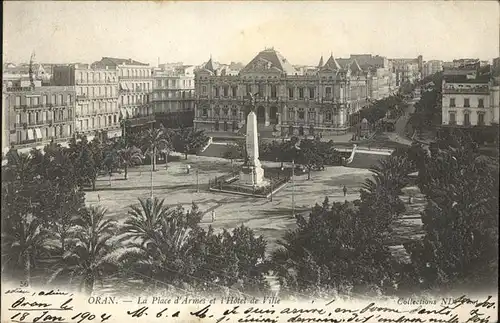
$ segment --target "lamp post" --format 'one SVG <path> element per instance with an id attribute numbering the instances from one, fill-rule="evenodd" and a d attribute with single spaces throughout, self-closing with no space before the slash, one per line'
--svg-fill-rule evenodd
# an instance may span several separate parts
<path id="1" fill-rule="evenodd" d="M 295 193 L 294 176 L 295 171 L 295 163 L 293 159 L 292 161 L 292 216 L 295 216 L 295 201 L 294 197 Z"/>
<path id="2" fill-rule="evenodd" d="M 198 194 L 199 190 L 199 171 L 197 168 L 196 173 L 196 191 Z"/>

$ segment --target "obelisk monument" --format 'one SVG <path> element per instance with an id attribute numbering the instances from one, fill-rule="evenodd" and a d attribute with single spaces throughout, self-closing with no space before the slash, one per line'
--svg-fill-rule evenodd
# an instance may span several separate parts
<path id="1" fill-rule="evenodd" d="M 246 128 L 246 147 L 247 157 L 245 165 L 243 165 L 242 170 L 240 174 L 240 184 L 258 187 L 267 184 L 264 180 L 264 171 L 261 166 L 259 158 L 258 136 L 257 123 L 257 118 L 255 112 L 252 110 L 247 117 Z"/>

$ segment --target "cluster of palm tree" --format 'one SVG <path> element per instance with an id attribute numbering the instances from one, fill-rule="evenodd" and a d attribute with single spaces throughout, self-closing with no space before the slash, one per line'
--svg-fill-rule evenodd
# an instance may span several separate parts
<path id="1" fill-rule="evenodd" d="M 139 199 L 139 204 L 130 206 L 125 223 L 120 225 L 110 217 L 104 208 L 85 205 L 83 187 L 77 179 L 79 163 L 72 159 L 71 150 L 57 145 L 47 145 L 43 152 L 34 149 L 30 154 L 10 153 L 8 165 L 2 168 L 2 274 L 13 279 L 24 281 L 29 284 L 33 281 L 77 286 L 84 292 L 91 293 L 96 283 L 122 272 L 138 274 L 149 285 L 152 281 L 175 287 L 220 290 L 224 288 L 242 289 L 248 287 L 262 289 L 266 286 L 260 266 L 264 259 L 265 243 L 262 238 L 256 238 L 251 230 L 243 227 L 230 232 L 226 231 L 217 234 L 211 229 L 205 231 L 199 225 L 203 215 L 195 204 L 187 211 L 180 207 L 168 207 L 162 199 Z M 79 158 L 84 158 L 90 144 L 84 141 Z M 118 152 L 134 156 L 135 148 L 131 147 Z M 156 151 L 159 146 L 152 145 L 151 151 Z M 248 247 L 235 246 L 235 241 Z M 124 160 L 134 159 L 124 156 Z"/>

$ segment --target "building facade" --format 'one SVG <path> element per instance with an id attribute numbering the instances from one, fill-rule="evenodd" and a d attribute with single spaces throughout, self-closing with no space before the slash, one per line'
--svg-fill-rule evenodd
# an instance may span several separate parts
<path id="1" fill-rule="evenodd" d="M 124 120 L 127 127 L 136 128 L 148 127 L 150 124 L 155 122 L 151 98 L 153 91 L 153 82 L 152 71 L 148 64 L 143 63 L 130 59 L 103 57 L 100 61 L 92 63 L 91 67 L 97 69 L 115 70 L 118 80 L 118 107 L 120 111 L 120 120 Z"/>
<path id="2" fill-rule="evenodd" d="M 315 73 L 303 75 L 278 52 L 273 49 L 266 49 L 260 53 L 236 75 L 219 74 L 210 60 L 201 68 L 195 72 L 195 86 L 196 100 L 194 124 L 196 128 L 203 129 L 212 132 L 239 133 L 243 127 L 250 105 L 250 93 L 254 95 L 259 132 L 265 135 L 272 134 L 282 136 L 303 135 L 338 134 L 347 132 L 354 119 L 352 116 L 368 103 L 369 81 L 370 73 L 363 71 L 355 61 L 343 68 L 332 55 L 325 64 L 320 63 Z"/>
<path id="3" fill-rule="evenodd" d="M 499 88 L 489 74 L 485 75 L 478 75 L 477 70 L 471 69 L 445 70 L 443 79 L 442 94 L 442 125 L 446 127 L 461 127 L 498 125 L 499 119 Z"/>
<path id="4" fill-rule="evenodd" d="M 121 136 L 120 117 L 120 111 L 118 107 L 118 80 L 116 70 L 104 68 L 105 69 L 92 68 L 87 64 L 73 64 L 71 65 L 54 67 L 53 72 L 53 84 L 61 86 L 65 85 L 74 86 L 76 93 L 75 118 L 75 132 L 79 134 L 84 134 L 90 139 L 97 135 L 102 138 L 107 137 L 109 138 Z"/>
<path id="5" fill-rule="evenodd" d="M 424 63 L 424 68 L 423 70 L 424 72 L 422 76 L 424 78 L 428 76 L 430 76 L 442 71 L 443 69 L 443 61 L 439 60 L 431 60 Z"/>
<path id="6" fill-rule="evenodd" d="M 53 140 L 64 145 L 73 136 L 75 129 L 74 109 L 75 105 L 76 93 L 74 86 L 49 86 L 29 87 L 29 81 L 24 84 L 19 84 L 9 87 L 4 87 L 3 92 L 3 100 L 4 106 L 2 107 L 5 126 L 5 131 L 6 139 L 3 145 L 26 152 L 35 147 L 42 148 Z"/>
<path id="7" fill-rule="evenodd" d="M 195 87 L 194 70 L 194 66 L 181 65 L 171 69 L 166 69 L 158 68 L 153 71 L 153 92 L 152 103 L 156 121 L 161 123 L 165 126 L 171 128 L 177 128 L 183 126 L 187 127 L 192 126 L 194 115 L 194 108 L 195 98 L 194 91 Z"/>
<path id="8" fill-rule="evenodd" d="M 422 56 L 418 56 L 417 58 L 413 59 L 390 59 L 392 66 L 392 70 L 396 77 L 396 84 L 399 88 L 403 83 L 414 83 L 422 78 L 424 64 L 423 63 Z"/>

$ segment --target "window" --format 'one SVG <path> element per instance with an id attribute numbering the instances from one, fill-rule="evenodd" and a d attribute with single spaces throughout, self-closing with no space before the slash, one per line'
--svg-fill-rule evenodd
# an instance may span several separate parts
<path id="1" fill-rule="evenodd" d="M 299 98 L 302 99 L 304 98 L 304 89 L 303 88 L 299 88 Z"/>
<path id="2" fill-rule="evenodd" d="M 311 88 L 313 87 L 309 88 L 309 98 L 313 99 L 315 96 L 315 88 Z"/>
<path id="3" fill-rule="evenodd" d="M 207 90 L 207 87 L 206 86 L 202 86 L 202 94 L 206 94 Z"/>
<path id="4" fill-rule="evenodd" d="M 215 91 L 215 97 L 219 97 L 219 88 L 218 87 L 214 87 Z"/>
<path id="5" fill-rule="evenodd" d="M 332 96 L 332 88 L 330 87 L 326 87 L 326 98 L 331 98 Z"/>
<path id="6" fill-rule="evenodd" d="M 470 125 L 470 114 L 468 112 L 464 112 L 464 120 L 463 125 L 467 126 Z"/>
<path id="7" fill-rule="evenodd" d="M 224 116 L 226 116 L 227 118 L 228 114 L 228 109 L 226 105 L 223 110 L 224 114 Z"/>
<path id="8" fill-rule="evenodd" d="M 48 100 L 48 96 L 47 95 L 43 95 L 42 100 L 42 104 L 45 105 L 46 105 Z"/>
<path id="9" fill-rule="evenodd" d="M 302 120 L 305 118 L 305 113 L 303 108 L 301 108 L 300 110 L 299 108 L 298 114 L 298 118 Z"/>
<path id="10" fill-rule="evenodd" d="M 63 103 L 63 96 L 61 93 L 58 97 L 58 103 L 57 101 L 58 105 L 62 105 Z"/>
<path id="11" fill-rule="evenodd" d="M 260 97 L 264 97 L 265 95 L 265 85 L 263 84 L 259 84 L 258 88 L 258 92 Z"/>
<path id="12" fill-rule="evenodd" d="M 157 80 L 157 86 L 159 89 L 162 85 L 162 80 Z"/>
<path id="13" fill-rule="evenodd" d="M 272 85 L 271 88 L 271 96 L 272 98 L 276 98 L 277 96 L 277 87 L 276 85 Z"/>
<path id="14" fill-rule="evenodd" d="M 289 98 L 293 98 L 294 96 L 294 89 L 292 88 L 288 88 L 288 96 Z"/>
<path id="15" fill-rule="evenodd" d="M 289 110 L 289 117 L 288 119 L 292 121 L 295 119 L 295 110 L 294 112 L 293 108 Z"/>
<path id="16" fill-rule="evenodd" d="M 308 121 L 312 123 L 314 123 L 316 118 L 316 113 L 314 109 L 310 109 L 308 112 Z"/>
<path id="17" fill-rule="evenodd" d="M 480 112 L 479 114 L 478 112 L 478 124 L 479 126 L 483 126 L 485 123 L 484 113 Z"/>
<path id="18" fill-rule="evenodd" d="M 233 86 L 232 89 L 232 96 L 235 97 L 237 96 L 237 86 Z"/>
<path id="19" fill-rule="evenodd" d="M 456 106 L 455 99 L 456 98 L 450 98 L 450 107 L 455 107 Z"/>
<path id="20" fill-rule="evenodd" d="M 219 122 L 217 121 L 215 121 L 214 125 L 214 129 L 215 131 L 219 131 Z"/>
<path id="21" fill-rule="evenodd" d="M 228 124 L 225 120 L 224 125 L 224 131 L 228 131 Z"/>
<path id="22" fill-rule="evenodd" d="M 208 116 L 208 109 L 206 108 L 205 107 L 202 111 L 202 116 L 206 116 L 204 117 Z"/>
<path id="23" fill-rule="evenodd" d="M 470 99 L 468 98 L 464 98 L 464 107 L 470 107 Z"/>
<path id="24" fill-rule="evenodd" d="M 325 117 L 325 121 L 330 122 L 332 121 L 332 113 L 328 111 L 327 113 L 326 111 Z"/>
<path id="25" fill-rule="evenodd" d="M 224 97 L 228 97 L 229 95 L 229 88 L 228 86 L 224 86 L 223 89 L 223 93 Z"/>
<path id="26" fill-rule="evenodd" d="M 219 116 L 220 114 L 220 108 L 216 107 L 215 109 L 214 107 L 214 114 L 215 116 Z"/>
<path id="27" fill-rule="evenodd" d="M 68 94 L 67 97 L 67 105 L 71 105 L 72 103 L 72 98 L 70 94 Z"/>
<path id="28" fill-rule="evenodd" d="M 27 106 L 31 106 L 31 98 L 30 97 L 26 97 L 26 104 Z"/>
<path id="29" fill-rule="evenodd" d="M 34 106 L 38 106 L 39 104 L 39 97 L 34 97 L 33 100 L 33 104 Z"/>
<path id="30" fill-rule="evenodd" d="M 252 93 L 252 85 L 248 84 L 246 86 L 246 92 L 247 94 Z"/>
<path id="31" fill-rule="evenodd" d="M 237 111 L 234 107 L 232 110 L 232 116 L 235 117 L 237 116 Z"/>
<path id="32" fill-rule="evenodd" d="M 484 98 L 483 100 L 482 98 L 478 100 L 478 107 L 480 108 L 484 108 Z"/>
<path id="33" fill-rule="evenodd" d="M 16 96 L 15 99 L 15 106 L 18 107 L 21 105 L 21 98 L 20 96 Z"/>

